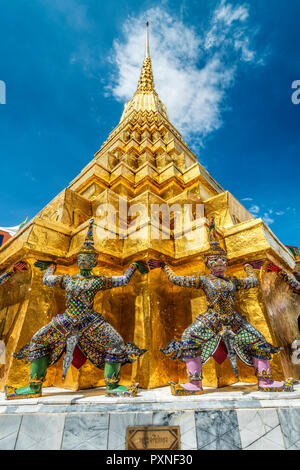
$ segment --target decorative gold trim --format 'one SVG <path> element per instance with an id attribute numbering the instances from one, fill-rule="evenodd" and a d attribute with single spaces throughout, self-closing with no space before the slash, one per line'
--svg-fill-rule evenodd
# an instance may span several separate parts
<path id="1" fill-rule="evenodd" d="M 169 382 L 169 383 L 171 390 L 172 395 L 179 396 L 199 395 L 204 392 L 203 389 L 195 391 L 189 390 L 184 389 L 180 384 L 177 384 L 173 382 Z"/>
<path id="2" fill-rule="evenodd" d="M 104 380 L 104 381 L 106 385 L 107 386 L 111 385 L 115 385 L 119 383 L 119 377 L 113 376 L 111 377 L 106 377 Z"/>
<path id="3" fill-rule="evenodd" d="M 15 393 L 16 389 L 15 387 L 5 385 L 4 389 L 5 391 L 5 395 L 7 400 L 17 399 L 32 398 L 40 397 L 42 396 L 42 392 L 40 391 L 35 393 L 27 394 L 17 394 Z"/>
<path id="4" fill-rule="evenodd" d="M 195 375 L 192 375 L 189 371 L 187 376 L 189 381 L 202 381 L 203 377 L 204 376 L 200 375 L 196 372 L 195 371 Z"/>
<path id="5" fill-rule="evenodd" d="M 260 391 L 269 392 L 293 392 L 294 390 L 293 385 L 294 381 L 293 378 L 289 378 L 284 382 L 282 386 L 278 387 L 266 386 L 258 386 L 258 390 Z"/>
<path id="6" fill-rule="evenodd" d="M 259 379 L 272 379 L 272 375 L 271 370 L 265 371 L 267 370 L 258 371 L 260 370 L 256 369 L 255 372 L 256 377 Z"/>
<path id="7" fill-rule="evenodd" d="M 139 383 L 134 383 L 127 388 L 127 390 L 120 392 L 111 390 L 107 390 L 106 389 L 105 394 L 107 397 L 126 396 L 131 397 L 135 397 L 137 394 L 139 386 Z"/>
<path id="8" fill-rule="evenodd" d="M 42 384 L 45 380 L 45 376 L 43 376 L 39 378 L 38 379 L 37 373 L 36 375 L 31 378 L 30 376 L 29 384 L 32 385 L 36 386 L 37 385 L 42 385 Z"/>

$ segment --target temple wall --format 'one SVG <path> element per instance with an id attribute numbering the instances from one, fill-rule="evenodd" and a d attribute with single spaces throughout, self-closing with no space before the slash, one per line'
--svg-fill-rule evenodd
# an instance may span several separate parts
<path id="1" fill-rule="evenodd" d="M 0 364 L 0 387 L 2 391 L 6 381 L 7 375 L 13 361 L 11 355 L 16 349 L 19 341 L 19 337 L 22 328 L 30 297 L 30 293 L 29 289 L 32 281 L 32 275 L 31 271 L 24 273 L 18 273 L 3 285 L 0 289 L 0 303 L 1 307 L 0 314 L 0 340 L 4 342 L 5 346 L 5 364 Z M 23 375 L 24 364 L 20 375 Z"/>

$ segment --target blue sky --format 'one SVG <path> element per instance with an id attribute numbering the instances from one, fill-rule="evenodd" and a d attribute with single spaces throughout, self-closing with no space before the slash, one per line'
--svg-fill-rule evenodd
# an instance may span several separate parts
<path id="1" fill-rule="evenodd" d="M 144 19 L 150 20 L 150 50 L 157 92 L 167 107 L 171 121 L 181 132 L 186 141 L 213 177 L 257 216 L 263 217 L 277 237 L 285 244 L 300 246 L 300 204 L 298 194 L 300 142 L 300 106 L 292 103 L 292 82 L 300 79 L 299 21 L 300 5 L 299 0 L 254 0 L 250 2 L 220 0 L 110 1 L 84 0 L 13 0 L 2 2 L 0 20 L 0 79 L 6 83 L 6 105 L 0 105 L 0 149 L 1 161 L 0 226 L 14 226 L 24 220 L 27 214 L 31 218 L 65 187 L 92 158 L 110 132 L 119 122 L 124 102 L 131 97 L 136 85 L 144 53 Z"/>

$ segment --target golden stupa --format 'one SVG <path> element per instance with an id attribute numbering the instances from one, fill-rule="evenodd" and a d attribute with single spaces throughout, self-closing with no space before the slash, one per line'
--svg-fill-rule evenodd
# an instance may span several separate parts
<path id="1" fill-rule="evenodd" d="M 91 161 L 69 185 L 13 237 L 0 248 L 0 272 L 11 269 L 13 264 L 22 259 L 30 265 L 28 272 L 17 274 L 0 289 L 0 336 L 6 345 L 6 364 L 1 365 L 1 389 L 5 383 L 23 387 L 27 383 L 29 366 L 13 358 L 11 354 L 27 343 L 35 332 L 50 321 L 52 317 L 64 311 L 64 290 L 45 286 L 42 281 L 43 272 L 32 266 L 37 259 L 56 261 L 58 274 L 77 272 L 76 257 L 85 237 L 90 217 L 95 218 L 94 229 L 95 247 L 99 253 L 99 263 L 93 272 L 114 275 L 122 274 L 131 262 L 138 259 L 160 258 L 166 261 L 180 274 L 204 274 L 206 269 L 202 257 L 208 246 L 208 219 L 214 216 L 220 241 L 227 248 L 229 262 L 228 275 L 244 276 L 243 265 L 247 260 L 268 259 L 291 273 L 296 263 L 291 253 L 276 237 L 260 218 L 256 219 L 227 191 L 216 182 L 199 162 L 170 121 L 166 109 L 155 90 L 149 52 L 147 27 L 146 52 L 136 92 L 131 100 L 126 104 L 120 121 Z M 137 272 L 128 286 L 98 293 L 95 300 L 95 310 L 103 313 L 126 341 L 133 341 L 150 351 L 132 365 L 122 367 L 122 383 L 139 382 L 142 389 L 166 385 L 169 380 L 185 380 L 185 365 L 168 359 L 158 350 L 174 337 L 180 338 L 183 331 L 206 306 L 204 294 L 199 290 L 177 287 L 168 282 L 160 269 L 143 276 Z M 298 336 L 296 303 L 298 299 L 275 274 L 258 272 L 261 286 L 240 293 L 237 299 L 237 309 L 274 344 L 284 346 L 284 351 L 274 356 L 272 363 L 273 375 L 277 379 L 287 376 L 300 377 L 300 366 L 292 363 L 290 345 Z M 45 386 L 56 385 L 76 390 L 104 385 L 103 373 L 88 361 L 78 370 L 71 366 L 64 382 L 62 382 L 62 360 L 48 369 Z M 212 357 L 204 367 L 204 385 L 220 386 L 237 382 L 228 359 L 219 366 Z M 188 206 L 190 224 L 183 237 L 178 235 L 175 221 L 178 210 L 185 211 Z M 252 369 L 238 361 L 240 381 L 256 382 Z M 152 209 L 163 204 L 170 209 L 170 229 L 167 225 L 168 219 L 158 214 L 153 218 Z"/>

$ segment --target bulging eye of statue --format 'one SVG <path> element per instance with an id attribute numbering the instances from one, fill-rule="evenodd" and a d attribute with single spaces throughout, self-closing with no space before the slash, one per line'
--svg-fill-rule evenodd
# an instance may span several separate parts
<path id="1" fill-rule="evenodd" d="M 94 268 L 97 264 L 97 257 L 98 256 L 94 255 L 91 260 L 93 264 L 93 266 Z"/>
<path id="2" fill-rule="evenodd" d="M 92 267 L 96 266 L 97 262 L 97 256 L 92 254 L 79 254 L 78 257 L 78 264 L 83 267 Z"/>
<path id="3" fill-rule="evenodd" d="M 214 261 L 216 262 L 220 261 L 224 263 L 226 263 L 226 257 L 222 256 L 218 256 L 216 257 L 215 257 Z"/>
<path id="4" fill-rule="evenodd" d="M 209 267 L 212 267 L 217 264 L 221 262 L 223 265 L 227 265 L 227 260 L 226 256 L 214 255 L 212 255 L 208 257 L 206 263 Z"/>

